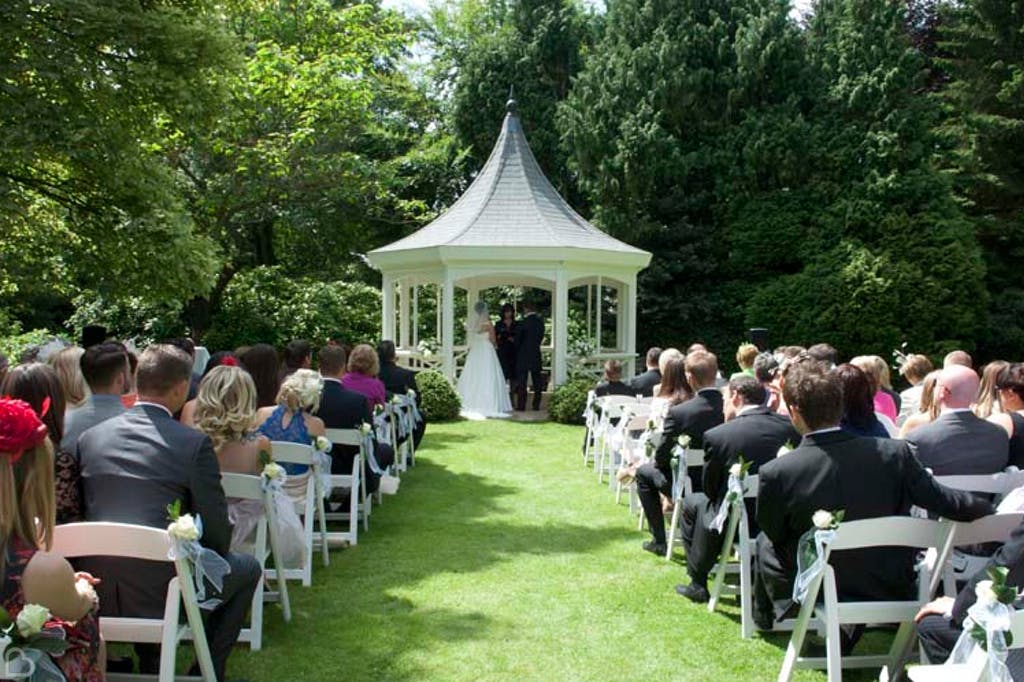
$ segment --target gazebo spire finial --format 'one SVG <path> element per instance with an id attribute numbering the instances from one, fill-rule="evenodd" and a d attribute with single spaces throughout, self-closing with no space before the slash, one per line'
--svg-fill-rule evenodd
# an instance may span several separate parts
<path id="1" fill-rule="evenodd" d="M 509 97 L 507 102 L 506 107 L 507 114 L 518 115 L 518 105 L 514 95 L 514 85 L 510 85 L 509 93 Z"/>

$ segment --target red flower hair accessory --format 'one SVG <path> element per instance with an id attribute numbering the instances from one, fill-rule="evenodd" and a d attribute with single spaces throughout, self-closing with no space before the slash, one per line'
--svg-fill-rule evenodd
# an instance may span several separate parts
<path id="1" fill-rule="evenodd" d="M 9 453 L 10 460 L 12 465 L 18 462 L 25 450 L 35 447 L 45 439 L 48 431 L 46 425 L 42 423 L 36 413 L 28 403 L 21 400 L 5 397 L 0 399 L 0 453 Z"/>
<path id="2" fill-rule="evenodd" d="M 238 362 L 234 356 L 229 355 L 229 356 L 224 357 L 220 364 L 223 366 L 227 366 L 234 367 L 238 366 Z"/>

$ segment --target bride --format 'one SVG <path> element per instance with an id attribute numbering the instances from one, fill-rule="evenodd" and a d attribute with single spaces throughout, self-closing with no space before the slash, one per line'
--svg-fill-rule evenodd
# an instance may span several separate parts
<path id="1" fill-rule="evenodd" d="M 506 385 L 503 371 L 495 349 L 496 343 L 494 327 L 490 320 L 486 303 L 478 300 L 467 323 L 467 334 L 468 352 L 463 370 L 458 380 L 457 389 L 462 401 L 462 413 L 465 417 L 478 419 L 507 417 L 512 411 L 511 401 Z"/>

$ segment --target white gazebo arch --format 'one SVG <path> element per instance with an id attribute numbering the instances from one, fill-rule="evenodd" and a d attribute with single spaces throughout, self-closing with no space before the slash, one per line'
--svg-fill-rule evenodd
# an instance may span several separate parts
<path id="1" fill-rule="evenodd" d="M 551 374 L 555 386 L 564 382 L 568 372 L 568 331 L 569 289 L 587 286 L 587 324 L 594 330 L 596 342 L 589 358 L 593 362 L 613 357 L 622 358 L 630 375 L 634 371 L 637 273 L 648 265 L 652 255 L 609 236 L 583 219 L 562 199 L 540 169 L 524 136 L 514 99 L 509 101 L 501 132 L 490 157 L 470 187 L 448 211 L 413 234 L 367 254 L 371 264 L 382 272 L 382 338 L 396 340 L 400 356 L 419 364 L 433 364 L 417 351 L 419 286 L 438 286 L 438 363 L 445 375 L 454 380 L 458 363 L 454 320 L 456 288 L 465 289 L 470 306 L 483 289 L 504 285 L 539 288 L 552 292 Z M 602 348 L 601 337 L 604 291 L 615 290 L 616 347 Z"/>

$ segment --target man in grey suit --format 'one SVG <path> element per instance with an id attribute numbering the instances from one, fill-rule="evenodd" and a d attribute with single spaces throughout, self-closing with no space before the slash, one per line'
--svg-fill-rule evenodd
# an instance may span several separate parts
<path id="1" fill-rule="evenodd" d="M 915 447 L 919 460 L 937 476 L 989 474 L 1001 471 L 1007 467 L 1009 456 L 1009 441 L 1006 431 L 997 425 L 977 417 L 970 410 L 970 406 L 977 396 L 979 381 L 978 375 L 971 368 L 953 364 L 942 369 L 936 384 L 936 399 L 942 411 L 935 421 L 911 431 L 905 439 Z"/>
<path id="2" fill-rule="evenodd" d="M 74 454 L 79 436 L 90 428 L 126 411 L 120 399 L 130 385 L 130 372 L 126 349 L 122 344 L 114 342 L 105 342 L 86 349 L 80 359 L 80 369 L 90 389 L 90 395 L 82 406 L 68 410 L 65 417 L 61 449 Z"/>
<path id="3" fill-rule="evenodd" d="M 219 594 L 208 584 L 207 594 L 222 600 L 219 606 L 205 614 L 206 633 L 218 680 L 223 680 L 228 655 L 238 636 L 262 570 L 253 556 L 230 553 L 231 529 L 215 451 L 209 437 L 174 420 L 171 415 L 186 402 L 192 365 L 186 353 L 169 345 L 150 346 L 140 357 L 137 372 L 138 402 L 135 407 L 86 431 L 78 440 L 77 452 L 81 465 L 82 496 L 86 520 L 128 523 L 161 528 L 168 526 L 167 506 L 180 500 L 181 512 L 201 517 L 203 526 L 202 545 L 219 553 L 232 567 Z M 81 559 L 79 568 L 103 580 L 97 587 L 102 615 L 131 617 L 158 618 L 163 614 L 167 583 L 174 574 L 171 563 L 95 557 Z M 141 672 L 154 672 L 160 658 L 158 645 L 136 645 Z"/>

